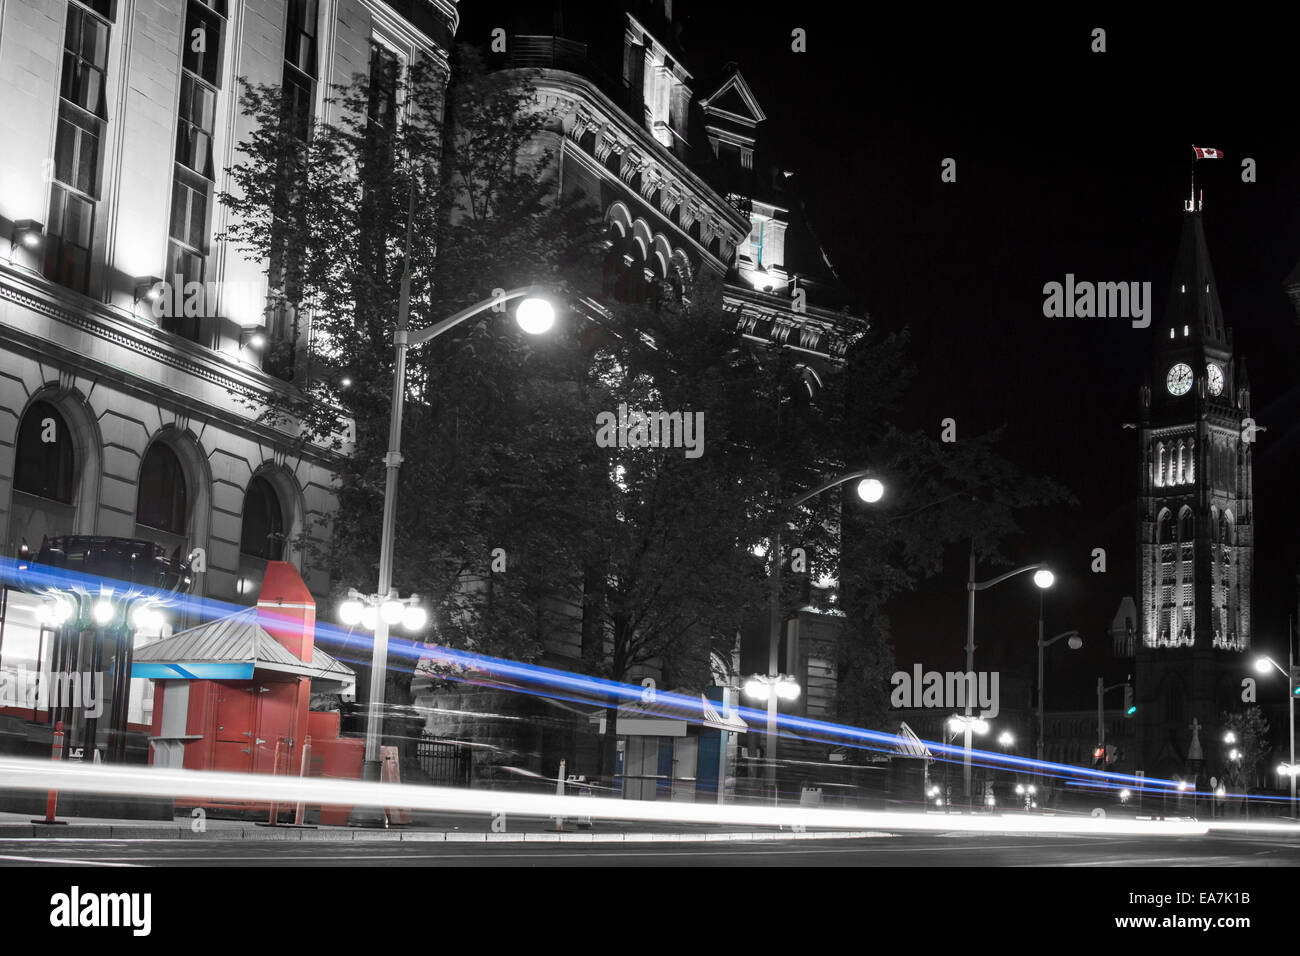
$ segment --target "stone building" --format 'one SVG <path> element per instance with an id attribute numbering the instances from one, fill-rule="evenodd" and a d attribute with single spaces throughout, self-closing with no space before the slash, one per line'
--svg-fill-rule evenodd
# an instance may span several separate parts
<path id="1" fill-rule="evenodd" d="M 214 196 L 232 186 L 229 170 L 252 121 L 239 112 L 239 82 L 280 85 L 301 130 L 323 112 L 329 83 L 419 56 L 445 58 L 459 18 L 453 0 L 8 0 L 0 6 L 0 80 L 7 92 L 0 127 L 5 147 L 0 158 L 0 549 L 10 559 L 25 545 L 35 552 L 45 537 L 72 534 L 144 539 L 182 556 L 201 551 L 206 570 L 194 574 L 193 594 L 246 605 L 256 595 L 267 560 L 293 561 L 318 599 L 329 590 L 327 575 L 308 558 L 308 544 L 326 541 L 335 504 L 329 449 L 257 420 L 266 400 L 309 375 L 310 318 L 267 309 L 267 266 L 214 239 L 231 224 Z M 0 672 L 48 665 L 51 631 L 39 620 L 39 601 L 7 585 L 0 625 Z M 149 725 L 152 695 L 141 685 L 132 689 L 129 724 L 142 732 Z M 7 741 L 32 736 L 15 722 L 41 720 L 33 709 L 0 708 L 9 718 Z M 143 643 L 171 630 L 165 623 L 133 637 Z"/>
<path id="2" fill-rule="evenodd" d="M 584 6 L 578 17 L 560 1 L 524 11 L 493 10 L 467 14 L 463 39 L 482 46 L 490 68 L 511 72 L 532 89 L 536 108 L 548 113 L 548 127 L 536 146 L 553 154 L 556 194 L 580 195 L 600 209 L 606 232 L 603 290 L 587 290 L 596 308 L 602 296 L 630 302 L 681 290 L 706 271 L 724 282 L 724 318 L 757 348 L 786 349 L 796 354 L 810 399 L 815 405 L 827 379 L 842 370 L 848 349 L 868 331 L 867 317 L 848 311 L 849 297 L 806 220 L 790 172 L 777 164 L 763 136 L 770 121 L 736 63 L 705 73 L 682 46 L 671 0 Z M 784 625 L 781 665 L 805 690 L 790 710 L 818 718 L 832 717 L 834 703 L 837 617 L 813 610 L 830 602 L 811 602 Z M 429 733 L 505 746 L 473 711 L 499 711 L 498 702 L 477 704 L 474 692 L 431 693 L 417 683 L 418 706 L 432 708 Z M 572 716 L 549 702 L 547 715 L 529 723 L 530 740 L 515 755 L 530 767 L 552 773 L 560 752 L 573 752 Z M 582 671 L 580 631 L 550 637 L 543 664 Z M 711 681 L 738 694 L 750 654 L 713 655 Z M 766 673 L 767 619 L 751 636 Z M 651 661 L 643 675 L 658 680 L 663 676 Z M 836 584 L 826 579 L 821 590 L 831 593 Z"/>

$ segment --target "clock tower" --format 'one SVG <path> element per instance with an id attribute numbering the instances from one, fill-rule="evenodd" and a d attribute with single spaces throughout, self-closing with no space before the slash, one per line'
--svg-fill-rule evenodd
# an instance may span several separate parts
<path id="1" fill-rule="evenodd" d="M 1237 709 L 1241 679 L 1248 675 L 1246 654 L 1251 642 L 1251 590 L 1253 555 L 1252 426 L 1249 389 L 1244 362 L 1234 354 L 1232 331 L 1225 322 L 1210 262 L 1199 203 L 1188 202 L 1164 322 L 1155 326 L 1155 360 L 1150 381 L 1141 389 L 1141 463 L 1138 537 L 1140 616 L 1136 645 L 1137 722 L 1141 754 L 1139 766 L 1148 776 L 1171 777 L 1199 773 L 1201 787 L 1223 768 L 1218 726 L 1222 712 Z M 1204 729 L 1204 761 L 1191 748 L 1193 719 Z"/>

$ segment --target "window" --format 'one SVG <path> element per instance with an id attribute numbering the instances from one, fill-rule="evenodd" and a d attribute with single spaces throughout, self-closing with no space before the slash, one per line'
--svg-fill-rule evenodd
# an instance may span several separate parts
<path id="1" fill-rule="evenodd" d="M 60 93 L 63 98 L 100 119 L 106 119 L 104 97 L 109 31 L 108 25 L 75 3 L 70 3 L 66 27 Z"/>
<path id="2" fill-rule="evenodd" d="M 71 434 L 63 418 L 54 406 L 44 401 L 37 401 L 30 406 L 24 416 L 18 433 L 17 452 L 14 475 L 14 490 L 67 504 L 72 502 L 74 477 L 74 457 Z"/>
<path id="3" fill-rule="evenodd" d="M 166 278 L 183 291 L 188 283 L 205 283 L 209 222 L 213 190 L 214 171 L 212 141 L 215 119 L 224 9 L 224 0 L 188 0 L 182 44 L 182 71 L 179 97 Z M 191 340 L 206 344 L 204 319 L 209 313 L 209 305 L 205 300 L 196 314 L 164 315 L 163 328 Z M 187 303 L 194 300 L 187 292 L 184 297 Z"/>
<path id="4" fill-rule="evenodd" d="M 99 121 L 66 104 L 61 104 L 56 138 L 54 174 L 58 180 L 87 195 L 98 198 L 99 174 L 100 125 Z"/>
<path id="5" fill-rule="evenodd" d="M 182 63 L 185 70 L 214 86 L 219 85 L 221 20 L 218 14 L 198 0 L 190 0 L 187 6 L 186 23 Z"/>
<path id="6" fill-rule="evenodd" d="M 269 481 L 263 477 L 257 476 L 252 479 L 245 497 L 241 534 L 241 553 L 266 560 L 282 560 L 284 535 L 284 522 L 283 511 L 277 494 Z"/>
<path id="7" fill-rule="evenodd" d="M 287 63 L 308 76 L 315 78 L 317 73 L 316 35 L 318 12 L 318 0 L 290 0 L 286 33 L 286 43 L 285 58 Z"/>
<path id="8" fill-rule="evenodd" d="M 395 129 L 398 102 L 397 92 L 401 74 L 401 61 L 398 55 L 383 44 L 372 41 L 370 62 L 368 116 L 369 123 L 390 131 Z"/>
<path id="9" fill-rule="evenodd" d="M 189 74 L 182 74 L 176 154 L 176 160 L 192 171 L 209 179 L 213 179 L 212 135 L 215 115 L 216 92 Z"/>
<path id="10" fill-rule="evenodd" d="M 156 441 L 150 447 L 142 463 L 138 485 L 137 522 L 150 528 L 183 536 L 187 529 L 187 490 L 185 473 L 175 452 L 164 442 Z"/>
<path id="11" fill-rule="evenodd" d="M 95 202 L 99 197 L 101 145 L 106 118 L 106 75 L 110 25 L 76 2 L 68 3 L 60 84 L 60 102 L 54 154 L 54 183 L 51 192 L 44 273 L 51 280 L 83 293 L 89 292 L 91 247 L 93 242 Z M 108 2 L 93 3 L 95 9 L 107 14 Z"/>
<path id="12" fill-rule="evenodd" d="M 44 275 L 53 281 L 84 293 L 89 286 L 90 255 L 93 237 L 94 203 L 55 183 L 52 190 Z"/>

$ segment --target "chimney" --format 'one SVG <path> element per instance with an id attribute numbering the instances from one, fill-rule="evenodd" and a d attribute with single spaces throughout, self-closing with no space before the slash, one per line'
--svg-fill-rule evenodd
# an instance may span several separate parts
<path id="1" fill-rule="evenodd" d="M 305 663 L 311 663 L 314 643 L 315 602 L 294 565 L 283 561 L 269 561 L 263 580 L 257 606 L 258 623 L 291 653 Z"/>

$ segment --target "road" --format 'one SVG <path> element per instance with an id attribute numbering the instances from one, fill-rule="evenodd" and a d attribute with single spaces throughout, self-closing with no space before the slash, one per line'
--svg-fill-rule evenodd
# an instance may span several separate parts
<path id="1" fill-rule="evenodd" d="M 1220 834 L 1177 838 L 987 836 L 910 834 L 869 839 L 721 844 L 628 843 L 615 846 L 572 843 L 458 843 L 369 841 L 361 844 L 214 840 L 84 840 L 48 839 L 0 841 L 0 866 L 156 867 L 161 866 L 629 866 L 851 866 L 855 867 L 1004 866 L 1104 867 L 1123 866 L 1300 866 L 1300 839 Z"/>

